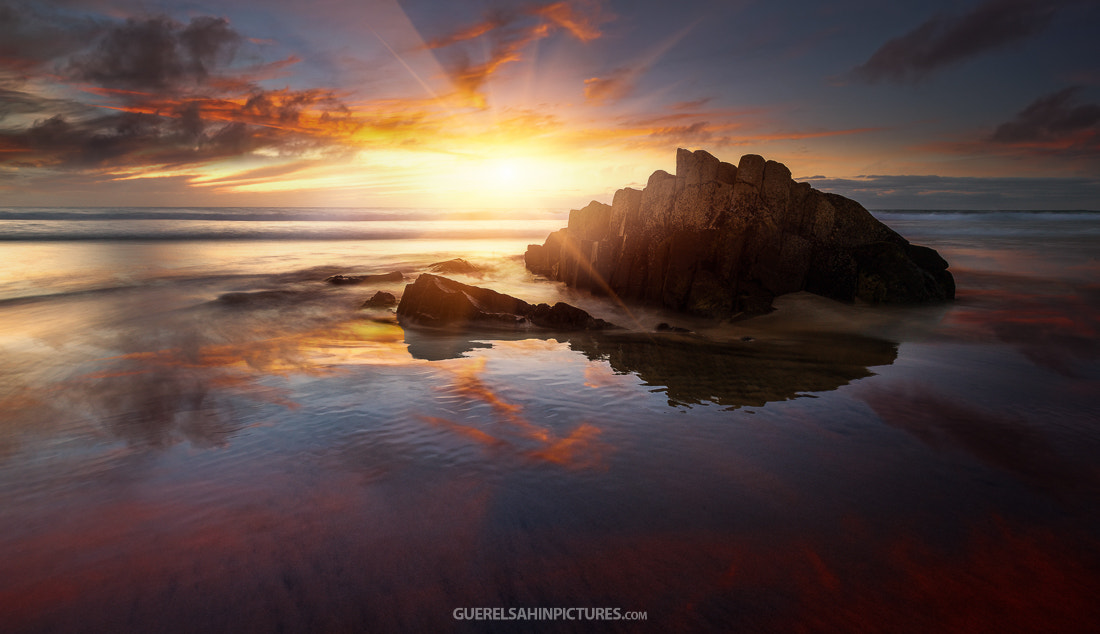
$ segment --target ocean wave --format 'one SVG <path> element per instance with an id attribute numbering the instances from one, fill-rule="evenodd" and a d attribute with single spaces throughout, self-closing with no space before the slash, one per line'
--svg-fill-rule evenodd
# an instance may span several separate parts
<path id="1" fill-rule="evenodd" d="M 207 208 L 103 207 L 81 208 L 0 207 L 0 220 L 41 221 L 96 221 L 177 220 L 252 222 L 362 222 L 381 221 L 428 222 L 444 220 L 559 220 L 565 218 L 564 210 L 532 209 L 460 209 L 454 210 L 390 208 L 327 208 L 225 207 Z"/>

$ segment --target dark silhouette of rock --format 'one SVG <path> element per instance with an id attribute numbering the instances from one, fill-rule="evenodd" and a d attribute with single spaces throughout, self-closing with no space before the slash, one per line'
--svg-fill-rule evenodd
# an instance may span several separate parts
<path id="1" fill-rule="evenodd" d="M 524 257 L 528 270 L 574 287 L 703 315 L 724 317 L 769 312 L 775 296 L 802 290 L 844 301 L 859 299 L 874 303 L 911 303 L 950 300 L 954 298 L 954 283 L 946 262 L 931 248 L 913 245 L 878 220 L 858 203 L 840 195 L 820 192 L 806 183 L 794 182 L 786 166 L 753 154 L 743 156 L 736 167 L 702 151 L 677 150 L 677 175 L 658 170 L 652 174 L 644 190 L 620 189 L 610 205 L 594 202 L 570 213 L 568 227 L 552 233 L 542 245 L 530 245 Z"/>
<path id="2" fill-rule="evenodd" d="M 384 308 L 394 306 L 397 304 L 397 299 L 393 294 L 382 291 L 378 291 L 369 299 L 362 304 L 361 308 Z"/>
<path id="3" fill-rule="evenodd" d="M 429 270 L 434 273 L 445 274 L 455 274 L 476 275 L 480 274 L 480 269 L 466 260 L 459 258 L 448 260 L 449 261 L 439 262 L 429 265 Z"/>
<path id="4" fill-rule="evenodd" d="M 568 331 L 614 328 L 612 324 L 593 317 L 583 310 L 560 302 L 551 307 L 546 304 L 531 305 L 519 299 L 488 289 L 467 285 L 442 277 L 426 273 L 419 276 L 413 284 L 407 285 L 397 309 L 400 324 L 452 328 L 475 327 L 510 330 L 542 329 Z"/>
<path id="5" fill-rule="evenodd" d="M 400 282 L 404 280 L 403 274 L 397 271 L 394 271 L 386 274 L 349 276 L 345 275 L 336 275 L 326 278 L 325 281 L 331 284 L 338 285 L 355 285 L 367 283 Z"/>

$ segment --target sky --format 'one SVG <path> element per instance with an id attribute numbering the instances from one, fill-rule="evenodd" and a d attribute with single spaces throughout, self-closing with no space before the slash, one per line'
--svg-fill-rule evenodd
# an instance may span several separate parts
<path id="1" fill-rule="evenodd" d="M 1076 0 L 1017 0 L 885 2 L 572 0 L 517 2 L 481 0 L 234 0 L 62 0 L 51 2 L 0 1 L 0 206 L 323 206 L 449 208 L 567 208 L 610 199 L 618 187 L 642 187 L 654 169 L 674 171 L 676 148 L 703 149 L 730 163 L 751 152 L 787 164 L 796 180 L 853 197 L 870 209 L 1100 209 L 1100 2 Z"/>

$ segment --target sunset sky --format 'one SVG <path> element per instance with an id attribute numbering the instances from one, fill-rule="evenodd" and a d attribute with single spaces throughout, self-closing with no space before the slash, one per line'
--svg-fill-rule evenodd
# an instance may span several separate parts
<path id="1" fill-rule="evenodd" d="M 1023 0 L 885 3 L 878 0 L 815 2 L 565 0 L 560 2 L 499 2 L 472 0 L 271 0 L 248 2 L 92 0 L 0 1 L 0 205 L 543 207 L 577 207 L 628 185 L 642 186 L 653 169 L 675 170 L 675 148 L 705 149 L 728 162 L 750 152 L 786 163 L 796 179 L 854 197 L 869 208 L 1100 209 L 1100 4 L 1093 1 Z"/>

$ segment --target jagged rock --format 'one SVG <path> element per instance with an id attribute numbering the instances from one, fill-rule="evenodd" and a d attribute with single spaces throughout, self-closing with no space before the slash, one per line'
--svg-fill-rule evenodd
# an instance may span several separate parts
<path id="1" fill-rule="evenodd" d="M 466 260 L 458 258 L 447 261 L 439 262 L 429 265 L 429 270 L 435 273 L 446 274 L 455 274 L 476 275 L 480 273 L 480 269 Z"/>
<path id="2" fill-rule="evenodd" d="M 768 312 L 776 295 L 803 290 L 844 301 L 862 300 L 875 303 L 913 303 L 953 299 L 955 284 L 944 260 L 933 249 L 910 244 L 855 201 L 793 181 L 786 165 L 751 154 L 741 157 L 736 167 L 702 151 L 677 150 L 677 174 L 656 170 L 643 190 L 620 189 L 609 206 L 596 202 L 570 213 L 568 227 L 552 233 L 542 245 L 530 245 L 524 257 L 529 271 L 575 287 L 705 315 L 725 317 Z"/>
<path id="3" fill-rule="evenodd" d="M 326 278 L 325 281 L 331 284 L 338 285 L 355 285 L 367 283 L 398 282 L 405 280 L 403 274 L 397 271 L 394 271 L 386 274 L 349 276 L 345 275 L 336 275 Z"/>
<path id="4" fill-rule="evenodd" d="M 414 283 L 407 285 L 397 309 L 398 320 L 403 325 L 456 328 L 478 327 L 495 329 L 524 330 L 537 328 L 568 331 L 616 328 L 613 324 L 593 317 L 581 309 L 560 302 L 551 307 L 546 304 L 532 305 L 519 299 L 488 289 L 463 284 L 447 278 L 425 273 L 419 276 Z"/>
<path id="5" fill-rule="evenodd" d="M 377 291 L 373 296 L 364 302 L 361 306 L 361 308 L 384 308 L 393 306 L 397 304 L 397 299 L 393 294 L 382 291 Z"/>

